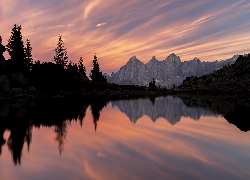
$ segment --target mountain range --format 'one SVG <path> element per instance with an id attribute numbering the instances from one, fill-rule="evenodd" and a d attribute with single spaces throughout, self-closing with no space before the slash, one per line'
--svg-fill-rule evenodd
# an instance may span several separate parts
<path id="1" fill-rule="evenodd" d="M 187 61 L 182 62 L 179 56 L 176 56 L 174 53 L 169 55 L 166 59 L 162 61 L 158 61 L 154 55 L 149 62 L 145 64 L 139 60 L 134 56 L 130 58 L 126 65 L 122 66 L 118 72 L 112 72 L 111 76 L 105 73 L 103 74 L 107 79 L 108 83 L 113 83 L 121 85 L 131 85 L 148 86 L 150 81 L 154 78 L 157 86 L 171 88 L 173 85 L 178 86 L 182 83 L 185 78 L 189 76 L 200 76 L 211 73 L 215 70 L 218 70 L 227 65 L 233 64 L 237 59 L 240 55 L 236 55 L 231 58 L 226 60 L 210 62 L 200 61 L 199 58 L 194 58 L 193 60 Z"/>

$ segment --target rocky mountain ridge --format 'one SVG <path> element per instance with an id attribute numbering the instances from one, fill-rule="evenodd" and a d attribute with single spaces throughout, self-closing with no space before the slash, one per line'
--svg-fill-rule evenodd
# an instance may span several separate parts
<path id="1" fill-rule="evenodd" d="M 200 77 L 190 77 L 186 78 L 183 82 L 178 88 L 180 90 L 189 91 L 218 92 L 245 93 L 249 92 L 250 88 L 250 53 L 248 56 L 244 56 L 240 55 L 234 64 L 226 66 L 225 66 L 219 70 L 213 72 Z"/>
<path id="2" fill-rule="evenodd" d="M 231 58 L 226 60 L 210 62 L 200 61 L 199 58 L 194 58 L 193 60 L 187 61 L 182 62 L 179 56 L 176 56 L 174 53 L 169 55 L 166 59 L 162 61 L 158 61 L 154 55 L 149 62 L 145 64 L 139 60 L 134 56 L 130 58 L 126 65 L 122 66 L 119 71 L 115 73 L 113 72 L 110 77 L 107 73 L 102 74 L 107 78 L 108 83 L 113 83 L 121 85 L 131 85 L 148 86 L 150 81 L 154 78 L 156 81 L 156 85 L 158 86 L 170 88 L 174 85 L 177 86 L 181 84 L 186 77 L 191 76 L 200 76 L 211 73 L 215 70 L 218 70 L 227 65 L 233 64 L 237 59 L 240 55 L 236 55 Z"/>

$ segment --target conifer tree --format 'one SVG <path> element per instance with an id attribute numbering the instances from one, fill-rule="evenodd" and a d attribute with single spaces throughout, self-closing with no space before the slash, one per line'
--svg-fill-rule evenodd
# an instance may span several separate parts
<path id="1" fill-rule="evenodd" d="M 55 48 L 55 51 L 54 49 L 56 55 L 54 57 L 53 61 L 55 61 L 55 63 L 61 65 L 63 68 L 66 67 L 67 61 L 68 63 L 68 58 L 66 48 L 64 48 L 64 43 L 62 39 L 62 35 L 59 35 L 59 39 L 57 44 L 57 48 Z"/>
<path id="2" fill-rule="evenodd" d="M 32 55 L 31 51 L 32 53 L 32 49 L 29 39 L 27 39 L 27 44 L 25 48 L 25 52 L 26 56 L 25 63 L 28 69 L 29 69 L 30 71 L 33 64 L 33 60 Z"/>
<path id="3" fill-rule="evenodd" d="M 154 88 L 156 87 L 154 77 L 153 80 L 149 83 L 149 87 Z"/>
<path id="4" fill-rule="evenodd" d="M 10 56 L 9 65 L 9 69 L 13 72 L 17 72 L 17 71 L 22 73 L 26 71 L 27 70 L 25 67 L 25 59 L 26 55 L 25 54 L 23 42 L 21 32 L 21 25 L 19 26 L 15 24 L 12 30 L 10 39 L 8 41 L 7 47 L 7 51 L 8 51 Z"/>
<path id="5" fill-rule="evenodd" d="M 99 65 L 97 61 L 97 57 L 95 53 L 93 62 L 92 67 L 92 69 L 90 74 L 90 78 L 94 81 L 99 82 L 107 82 L 106 77 L 103 76 L 101 71 L 100 70 Z"/>
<path id="6" fill-rule="evenodd" d="M 81 73 L 84 78 L 88 79 L 86 73 L 86 69 L 84 65 L 83 64 L 83 60 L 81 56 L 78 64 L 78 72 Z"/>
<path id="7" fill-rule="evenodd" d="M 73 68 L 71 60 L 67 66 L 68 71 L 71 72 L 72 70 L 72 66 Z"/>
<path id="8" fill-rule="evenodd" d="M 5 59 L 3 55 L 3 54 L 6 50 L 5 46 L 3 45 L 2 44 L 2 38 L 0 35 L 0 62 L 4 61 Z"/>
<path id="9" fill-rule="evenodd" d="M 0 76 L 6 73 L 3 71 L 5 71 L 4 64 L 5 59 L 3 55 L 3 54 L 6 50 L 5 46 L 3 45 L 2 44 L 2 39 L 0 35 Z"/>

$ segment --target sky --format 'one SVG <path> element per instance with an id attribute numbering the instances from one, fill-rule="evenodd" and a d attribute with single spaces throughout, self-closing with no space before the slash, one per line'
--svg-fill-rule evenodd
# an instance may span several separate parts
<path id="1" fill-rule="evenodd" d="M 69 59 L 76 64 L 82 56 L 88 74 L 91 69 L 91 65 L 95 52 L 97 55 L 101 71 L 109 74 L 113 71 L 116 72 L 134 55 L 142 62 L 147 63 L 154 56 L 161 61 L 167 58 L 170 54 L 174 53 L 181 58 L 182 61 L 187 61 L 197 57 L 202 61 L 206 61 L 225 60 L 237 54 L 245 54 L 250 52 L 250 0 L 42 0 L 0 0 L 0 34 L 3 40 L 3 45 L 7 44 L 11 34 L 11 30 L 15 24 L 22 25 L 22 30 L 23 40 L 26 45 L 26 39 L 30 40 L 33 50 L 32 52 L 34 61 L 51 62 L 54 56 L 59 34 L 61 34 L 67 50 Z M 7 60 L 9 55 L 6 51 L 4 55 Z"/>

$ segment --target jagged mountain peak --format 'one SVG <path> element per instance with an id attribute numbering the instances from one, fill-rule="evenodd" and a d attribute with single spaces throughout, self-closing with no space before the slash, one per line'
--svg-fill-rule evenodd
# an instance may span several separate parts
<path id="1" fill-rule="evenodd" d="M 127 65 L 132 66 L 130 65 L 134 66 L 135 64 L 139 65 L 143 65 L 144 63 L 139 60 L 138 60 L 136 56 L 132 56 L 126 64 Z"/>
<path id="2" fill-rule="evenodd" d="M 200 59 L 196 57 L 192 60 L 195 61 L 199 62 L 198 61 L 200 62 Z"/>
<path id="3" fill-rule="evenodd" d="M 155 56 L 154 56 L 150 59 L 153 60 L 157 60 Z"/>
<path id="4" fill-rule="evenodd" d="M 181 63 L 180 57 L 175 55 L 174 53 L 170 54 L 164 61 L 168 62 L 172 62 Z"/>
<path id="5" fill-rule="evenodd" d="M 138 61 L 137 57 L 135 55 L 133 56 L 129 59 L 129 61 L 133 61 L 137 60 Z"/>
<path id="6" fill-rule="evenodd" d="M 158 61 L 154 55 L 149 62 L 146 64 L 149 64 L 153 62 L 153 63 L 158 62 Z"/>

